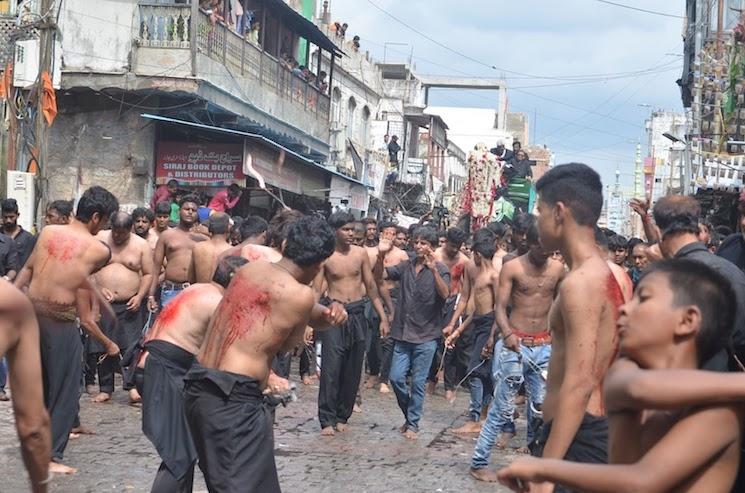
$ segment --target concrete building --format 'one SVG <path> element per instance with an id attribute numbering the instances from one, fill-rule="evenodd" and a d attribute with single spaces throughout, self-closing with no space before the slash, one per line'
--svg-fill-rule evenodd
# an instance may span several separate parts
<path id="1" fill-rule="evenodd" d="M 630 209 L 628 204 L 630 199 L 621 186 L 620 181 L 620 172 L 617 168 L 613 186 L 606 187 L 606 200 L 604 206 L 604 220 L 602 225 L 615 232 L 629 238 L 633 233 L 630 222 Z"/>
<path id="2" fill-rule="evenodd" d="M 648 140 L 647 157 L 644 161 L 644 182 L 645 194 L 651 198 L 653 203 L 663 196 L 672 193 L 679 193 L 681 189 L 681 183 L 685 146 L 679 142 L 675 142 L 663 135 L 667 134 L 684 141 L 687 124 L 685 114 L 676 112 L 657 110 L 652 113 L 645 123 Z"/>
<path id="3" fill-rule="evenodd" d="M 311 52 L 335 61 L 342 55 L 333 40 L 285 2 L 276 0 L 241 0 L 245 10 L 260 29 L 256 37 L 238 34 L 236 24 L 215 23 L 208 12 L 200 9 L 196 0 L 175 3 L 141 2 L 134 0 L 71 0 L 63 2 L 59 19 L 62 62 L 61 89 L 57 92 L 58 117 L 50 129 L 47 170 L 49 199 L 70 198 L 92 184 L 101 184 L 116 194 L 127 208 L 147 203 L 155 186 L 175 177 L 180 187 L 208 195 L 234 181 L 247 187 L 237 212 L 270 215 L 279 204 L 261 188 L 257 174 L 288 205 L 307 211 L 325 208 L 332 185 L 360 198 L 355 203 L 367 204 L 367 187 L 362 178 L 340 172 L 330 163 L 331 139 L 329 124 L 334 70 L 329 70 L 330 88 L 324 91 L 290 71 L 281 59 L 294 58 L 302 65 L 309 66 Z M 23 159 L 10 164 L 22 170 Z"/>
<path id="4" fill-rule="evenodd" d="M 507 147 L 511 148 L 513 138 L 503 125 L 499 127 L 499 110 L 491 109 L 463 107 L 428 106 L 426 113 L 439 115 L 450 126 L 449 139 L 456 143 L 460 148 L 466 151 L 472 150 L 480 143 L 486 144 L 490 148 L 495 146 L 498 141 L 504 142 Z"/>

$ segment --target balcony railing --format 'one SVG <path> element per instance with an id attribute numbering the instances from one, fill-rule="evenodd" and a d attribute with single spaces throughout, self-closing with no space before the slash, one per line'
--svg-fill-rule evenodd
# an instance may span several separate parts
<path id="1" fill-rule="evenodd" d="M 213 23 L 208 15 L 200 11 L 197 21 L 196 40 L 198 52 L 224 65 L 232 76 L 239 76 L 251 79 L 282 98 L 304 108 L 308 112 L 314 114 L 319 121 L 328 122 L 330 105 L 329 97 L 281 65 L 277 59 L 263 51 L 259 47 L 240 36 L 223 23 Z M 139 28 L 140 46 L 158 48 L 190 48 L 191 7 L 187 4 L 140 4 L 140 23 Z"/>

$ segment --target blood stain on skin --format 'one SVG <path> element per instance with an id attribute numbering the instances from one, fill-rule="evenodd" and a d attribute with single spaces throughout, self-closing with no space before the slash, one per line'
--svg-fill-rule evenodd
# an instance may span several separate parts
<path id="1" fill-rule="evenodd" d="M 225 324 L 222 329 L 226 333 L 220 352 L 220 360 L 227 349 L 253 329 L 258 323 L 264 323 L 271 313 L 270 306 L 271 297 L 269 292 L 262 290 L 243 278 L 235 278 L 226 293 L 224 299 L 224 306 L 227 310 Z"/>
<path id="2" fill-rule="evenodd" d="M 162 309 L 146 339 L 148 341 L 155 339 L 160 336 L 162 332 L 169 330 L 178 320 L 184 306 L 191 304 L 198 294 L 198 291 L 191 290 L 179 294 L 167 305 Z"/>

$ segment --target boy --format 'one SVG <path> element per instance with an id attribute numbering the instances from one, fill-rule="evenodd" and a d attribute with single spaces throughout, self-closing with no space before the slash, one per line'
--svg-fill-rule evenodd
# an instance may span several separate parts
<path id="1" fill-rule="evenodd" d="M 741 405 L 713 404 L 717 399 L 709 399 L 706 406 L 684 407 L 672 397 L 656 406 L 666 412 L 650 409 L 649 402 L 637 397 L 645 392 L 638 376 L 649 372 L 679 370 L 700 368 L 710 357 L 726 346 L 735 311 L 731 285 L 720 275 L 702 263 L 686 260 L 663 261 L 651 267 L 641 280 L 633 299 L 621 307 L 619 323 L 621 353 L 628 358 L 615 363 L 605 382 L 604 399 L 610 422 L 609 465 L 590 465 L 557 460 L 521 459 L 499 472 L 500 481 L 516 491 L 528 491 L 526 482 L 552 481 L 577 490 L 599 492 L 640 491 L 702 491 L 714 493 L 730 491 L 738 470 L 743 411 Z M 718 401 L 731 400 L 731 394 L 725 393 Z"/>

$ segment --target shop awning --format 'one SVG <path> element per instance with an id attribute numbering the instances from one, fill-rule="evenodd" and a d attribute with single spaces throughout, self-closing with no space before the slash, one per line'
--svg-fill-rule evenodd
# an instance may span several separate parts
<path id="1" fill-rule="evenodd" d="M 331 52 L 336 56 L 341 57 L 343 53 L 313 22 L 307 19 L 282 0 L 266 0 L 271 9 L 278 14 L 284 23 L 296 33 L 310 42 L 324 50 Z"/>
<path id="2" fill-rule="evenodd" d="M 203 130 L 234 135 L 259 141 L 272 148 L 283 151 L 288 155 L 301 162 L 317 168 L 332 175 L 336 176 L 349 182 L 367 187 L 365 183 L 336 171 L 327 168 L 321 164 L 311 160 L 304 156 L 262 135 L 198 123 L 166 117 L 158 115 L 143 113 L 140 116 L 146 119 L 172 124 L 182 125 Z"/>

